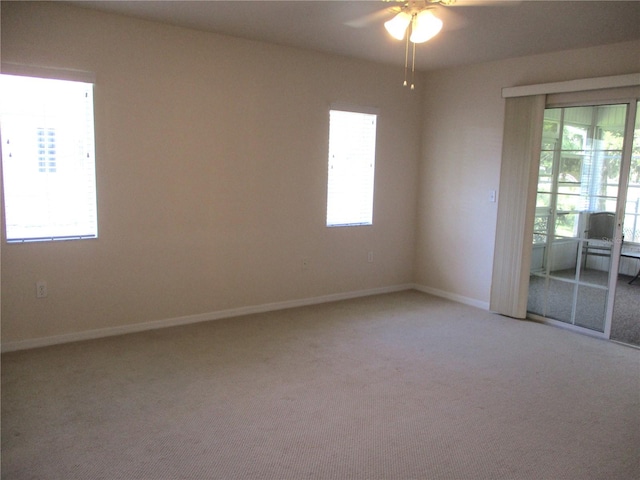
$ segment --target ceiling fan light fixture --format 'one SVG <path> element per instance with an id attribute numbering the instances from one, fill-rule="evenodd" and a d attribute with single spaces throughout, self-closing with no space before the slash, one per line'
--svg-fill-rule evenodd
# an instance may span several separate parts
<path id="1" fill-rule="evenodd" d="M 429 10 L 424 10 L 417 14 L 416 18 L 412 27 L 412 31 L 410 39 L 412 43 L 423 43 L 431 39 L 439 33 L 443 26 L 442 20 L 438 18 Z"/>
<path id="2" fill-rule="evenodd" d="M 390 20 L 384 23 L 385 28 L 391 36 L 399 40 L 402 40 L 408 27 L 412 20 L 412 16 L 408 13 L 403 11 Z"/>

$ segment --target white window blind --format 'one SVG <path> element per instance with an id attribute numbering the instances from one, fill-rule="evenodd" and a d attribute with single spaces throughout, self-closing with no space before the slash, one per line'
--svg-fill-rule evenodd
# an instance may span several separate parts
<path id="1" fill-rule="evenodd" d="M 498 205 L 498 220 L 496 232 L 490 300 L 490 310 L 500 314 L 516 318 L 526 318 L 529 279 L 532 251 L 531 246 L 533 237 L 537 186 L 545 99 L 544 94 L 535 96 L 510 98 L 506 101 L 505 110 L 502 156 Z"/>
<path id="2" fill-rule="evenodd" d="M 0 75 L 0 125 L 2 137 L 2 158 L 5 204 L 6 237 L 8 242 L 89 238 L 97 238 L 97 219 L 94 147 L 93 83 L 12 75 Z"/>
<path id="3" fill-rule="evenodd" d="M 377 115 L 373 114 L 336 110 L 330 110 L 329 154 L 328 167 L 327 226 L 371 225 L 373 218 L 373 207 L 376 131 Z"/>

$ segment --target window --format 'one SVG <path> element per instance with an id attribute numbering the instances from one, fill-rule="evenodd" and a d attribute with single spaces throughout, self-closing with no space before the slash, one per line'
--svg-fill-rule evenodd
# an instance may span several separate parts
<path id="1" fill-rule="evenodd" d="M 372 225 L 375 161 L 376 126 L 377 118 L 376 114 L 336 110 L 330 110 L 327 212 L 327 226 Z"/>
<path id="2" fill-rule="evenodd" d="M 97 238 L 97 226 L 93 110 L 93 83 L 15 75 L 0 75 L 1 106 L 0 111 L 6 232 L 7 242 L 20 242 L 88 238 Z"/>
<path id="3" fill-rule="evenodd" d="M 543 127 L 534 235 L 534 244 L 545 244 L 551 237 L 577 238 L 584 232 L 587 213 L 601 211 L 616 212 L 626 116 L 626 105 L 604 105 L 546 109 Z M 547 237 L 552 231 L 553 226 L 553 236 Z"/>

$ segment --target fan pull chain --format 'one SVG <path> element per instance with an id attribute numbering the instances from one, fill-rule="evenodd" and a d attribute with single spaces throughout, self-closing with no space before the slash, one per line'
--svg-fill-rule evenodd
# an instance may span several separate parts
<path id="1" fill-rule="evenodd" d="M 407 82 L 408 62 L 409 42 L 409 36 L 407 32 L 406 37 L 405 56 L 404 77 L 404 81 L 403 86 L 407 87 Z"/>
<path id="2" fill-rule="evenodd" d="M 413 31 L 417 16 L 418 15 L 414 13 L 412 16 L 411 21 L 406 33 L 405 57 L 404 80 L 403 87 L 408 85 L 407 79 L 408 73 L 408 61 L 410 37 Z M 413 90 L 415 89 L 414 81 L 415 75 L 415 60 L 416 44 L 412 42 L 412 59 L 411 78 L 411 82 L 410 89 Z"/>
<path id="3" fill-rule="evenodd" d="M 415 86 L 414 84 L 415 72 L 415 63 L 416 45 L 417 44 L 413 43 L 412 50 L 412 67 L 411 86 L 411 90 L 414 90 Z"/>

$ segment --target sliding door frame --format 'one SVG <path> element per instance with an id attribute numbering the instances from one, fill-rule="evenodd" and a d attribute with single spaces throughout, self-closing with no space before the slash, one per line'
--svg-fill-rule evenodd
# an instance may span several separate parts
<path id="1" fill-rule="evenodd" d="M 610 77 L 603 77 L 529 86 L 503 88 L 502 95 L 506 100 L 503 145 L 496 235 L 491 292 L 490 310 L 510 317 L 525 318 L 529 283 L 529 271 L 531 260 L 533 219 L 535 209 L 542 123 L 545 107 L 566 104 L 576 105 L 581 102 L 594 104 L 628 103 L 626 134 L 631 132 L 630 141 L 625 142 L 626 157 L 630 158 L 636 109 L 631 100 L 640 98 L 640 73 Z M 624 213 L 624 205 L 618 194 L 616 238 L 621 238 Z M 613 303 L 610 299 L 607 304 L 605 332 L 596 336 L 610 337 Z M 628 183 L 628 167 L 626 174 L 620 178 L 620 189 L 625 197 Z M 528 137 L 523 132 L 539 119 L 538 127 L 530 128 Z M 618 257 L 616 253 L 611 268 L 618 268 Z M 520 97 L 529 97 L 529 101 L 515 102 Z M 610 288 L 616 276 L 610 275 Z M 611 299 L 615 290 L 614 284 L 609 294 Z M 621 247 L 620 243 L 615 241 L 618 253 Z M 521 142 L 518 148 L 512 142 Z M 537 147 L 533 146 L 537 138 Z"/>

